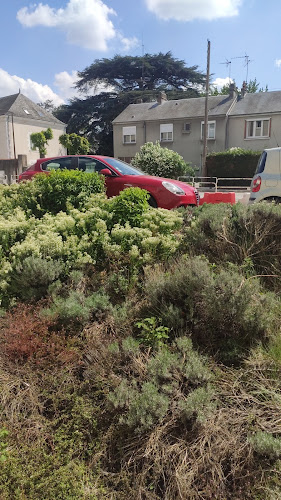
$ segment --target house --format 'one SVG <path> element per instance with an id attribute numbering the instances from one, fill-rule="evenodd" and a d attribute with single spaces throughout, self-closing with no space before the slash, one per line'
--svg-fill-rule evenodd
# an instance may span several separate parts
<path id="1" fill-rule="evenodd" d="M 22 94 L 16 94 L 0 98 L 0 159 L 14 159 L 21 155 L 26 155 L 27 159 L 27 165 L 30 165 L 39 158 L 39 154 L 38 150 L 33 150 L 30 135 L 35 132 L 39 132 L 45 130 L 49 127 L 53 130 L 53 137 L 47 146 L 47 156 L 56 156 L 66 154 L 66 150 L 59 142 L 59 136 L 66 132 L 66 125 Z"/>
<path id="2" fill-rule="evenodd" d="M 177 151 L 186 161 L 190 162 L 195 166 L 201 167 L 202 162 L 205 103 L 205 97 L 168 101 L 165 94 L 161 92 L 156 102 L 133 104 L 129 105 L 122 113 L 113 120 L 114 156 L 129 162 L 145 142 L 153 142 L 160 141 L 161 145 Z M 264 149 L 281 145 L 281 92 L 261 92 L 254 94 L 247 94 L 244 85 L 239 96 L 231 85 L 229 95 L 208 96 L 208 136 L 207 147 L 208 153 L 222 151 L 231 147 L 238 147 L 260 151 Z"/>

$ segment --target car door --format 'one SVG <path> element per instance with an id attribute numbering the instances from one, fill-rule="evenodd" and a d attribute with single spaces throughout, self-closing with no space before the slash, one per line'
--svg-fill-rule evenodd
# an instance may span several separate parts
<path id="1" fill-rule="evenodd" d="M 60 170 L 62 169 L 73 170 L 78 168 L 78 164 L 77 157 L 73 156 L 69 156 L 65 157 L 61 157 L 53 158 L 52 159 L 42 163 L 40 168 L 44 171 L 48 172 L 54 170 Z"/>
<path id="2" fill-rule="evenodd" d="M 105 176 L 106 195 L 110 197 L 120 194 L 119 193 L 124 187 L 122 179 L 122 176 L 118 175 L 109 165 L 99 160 L 94 157 L 85 157 L 81 156 L 79 159 L 78 168 L 83 171 L 87 173 L 99 172 L 104 169 L 108 169 L 113 174 L 110 176 Z"/>

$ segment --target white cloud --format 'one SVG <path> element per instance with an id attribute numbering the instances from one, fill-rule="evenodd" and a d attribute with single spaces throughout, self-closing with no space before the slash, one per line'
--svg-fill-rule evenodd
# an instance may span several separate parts
<path id="1" fill-rule="evenodd" d="M 115 39 L 121 42 L 125 48 L 135 43 L 135 39 L 128 39 L 123 37 L 115 28 L 109 16 L 116 16 L 116 12 L 105 4 L 100 0 L 69 0 L 65 8 L 56 9 L 42 3 L 28 7 L 24 7 L 19 10 L 17 14 L 18 21 L 24 26 L 28 28 L 39 25 L 47 27 L 51 27 L 59 29 L 65 33 L 69 43 L 77 45 L 90 50 L 106 51 L 108 47 L 108 41 Z"/>
<path id="2" fill-rule="evenodd" d="M 219 90 L 226 85 L 230 85 L 229 84 L 234 81 L 228 77 L 224 78 L 219 78 L 218 76 L 211 84 L 211 86 L 214 87 L 218 88 L 218 90 Z"/>
<path id="3" fill-rule="evenodd" d="M 276 59 L 275 62 L 275 66 L 279 67 L 277 68 L 281 67 L 281 59 Z"/>
<path id="4" fill-rule="evenodd" d="M 66 71 L 55 74 L 54 86 L 58 89 L 58 93 L 64 101 L 77 97 L 81 99 L 81 95 L 78 90 L 74 87 L 78 80 L 78 73 L 75 69 L 70 74 Z M 109 92 L 115 89 L 111 86 L 107 86 L 102 83 L 101 83 L 89 88 L 87 92 L 87 96 L 96 95 L 102 92 Z M 82 94 L 85 94 L 84 90 Z"/>
<path id="5" fill-rule="evenodd" d="M 36 82 L 30 79 L 26 80 L 20 77 L 15 75 L 11 75 L 4 70 L 0 68 L 0 97 L 4 97 L 10 95 L 18 93 L 20 88 L 21 93 L 32 100 L 34 103 L 43 102 L 49 100 L 53 101 L 54 105 L 57 106 L 63 103 L 63 99 L 52 90 L 48 85 L 44 85 Z"/>
<path id="6" fill-rule="evenodd" d="M 179 21 L 191 21 L 197 19 L 212 20 L 220 18 L 230 17 L 238 15 L 238 9 L 242 2 L 242 0 L 145 0 L 148 10 L 152 12 L 161 19 L 166 20 L 173 19 Z"/>
<path id="7" fill-rule="evenodd" d="M 73 70 L 71 74 L 65 71 L 62 72 L 58 73 L 55 75 L 54 86 L 58 89 L 58 93 L 62 96 L 64 100 L 68 100 L 72 98 L 80 96 L 79 95 L 78 90 L 74 88 L 73 88 L 76 83 L 78 79 L 78 72 Z"/>

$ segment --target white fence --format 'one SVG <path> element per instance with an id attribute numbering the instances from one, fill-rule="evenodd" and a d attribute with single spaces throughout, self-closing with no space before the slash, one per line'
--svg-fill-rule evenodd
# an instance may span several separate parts
<path id="1" fill-rule="evenodd" d="M 229 178 L 207 177 L 200 177 L 182 176 L 177 179 L 192 185 L 199 191 L 205 192 L 232 191 L 250 192 L 250 185 L 253 178 Z"/>

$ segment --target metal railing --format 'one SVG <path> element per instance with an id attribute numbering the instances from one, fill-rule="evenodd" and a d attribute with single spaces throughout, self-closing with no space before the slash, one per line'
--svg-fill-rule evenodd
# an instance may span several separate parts
<path id="1" fill-rule="evenodd" d="M 250 191 L 250 185 L 253 178 L 233 178 L 227 177 L 229 178 L 215 177 L 181 176 L 177 179 L 192 185 L 199 191 L 204 192 L 232 191 L 235 190 L 235 191 L 248 192 Z"/>

